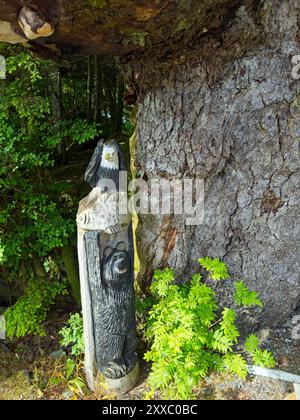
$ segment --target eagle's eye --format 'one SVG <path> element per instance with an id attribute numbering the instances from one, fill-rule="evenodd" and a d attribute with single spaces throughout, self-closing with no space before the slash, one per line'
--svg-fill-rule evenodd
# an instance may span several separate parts
<path id="1" fill-rule="evenodd" d="M 109 152 L 107 151 L 104 155 L 105 159 L 107 160 L 111 160 L 115 159 L 116 154 L 117 153 L 113 150 L 109 151 Z"/>

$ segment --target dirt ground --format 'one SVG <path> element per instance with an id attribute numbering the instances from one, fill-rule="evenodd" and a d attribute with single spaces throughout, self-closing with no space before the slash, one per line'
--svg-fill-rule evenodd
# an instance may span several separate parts
<path id="1" fill-rule="evenodd" d="M 67 380 L 65 367 L 68 356 L 62 352 L 58 345 L 59 339 L 57 332 L 64 324 L 69 314 L 56 312 L 55 317 L 51 319 L 47 326 L 47 337 L 28 337 L 24 339 L 19 339 L 12 342 L 0 341 L 0 400 L 5 400 L 74 399 L 131 399 L 136 400 L 143 399 L 147 389 L 146 382 L 150 366 L 142 361 L 140 379 L 136 387 L 126 395 L 118 396 L 109 392 L 103 384 L 93 394 L 83 384 L 78 390 L 72 382 L 73 377 L 79 378 L 83 383 L 84 377 L 81 361 L 77 362 L 75 373 L 71 378 Z M 287 398 L 289 394 L 293 392 L 292 384 L 260 377 L 249 377 L 245 382 L 241 380 L 224 375 L 211 374 L 207 379 L 201 383 L 196 391 L 197 399 L 202 400 L 281 400 Z M 292 340 L 292 318 L 283 327 L 274 329 L 263 329 L 259 331 L 259 335 L 265 347 L 272 350 L 278 363 L 277 368 L 289 372 L 300 375 L 300 340 Z M 139 349 L 141 359 L 142 359 L 143 347 Z"/>

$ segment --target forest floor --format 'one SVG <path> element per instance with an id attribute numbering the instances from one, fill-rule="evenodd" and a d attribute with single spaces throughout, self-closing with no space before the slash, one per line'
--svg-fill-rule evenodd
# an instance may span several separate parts
<path id="1" fill-rule="evenodd" d="M 76 361 L 74 371 L 69 378 L 66 366 L 68 357 L 62 350 L 58 344 L 60 339 L 57 332 L 63 327 L 69 315 L 65 310 L 56 309 L 52 313 L 50 320 L 46 326 L 47 332 L 46 337 L 29 337 L 8 342 L 0 341 L 0 400 L 29 400 L 58 399 L 69 400 L 84 399 L 88 400 L 95 399 L 131 399 L 136 400 L 143 399 L 148 390 L 146 382 L 149 371 L 149 365 L 144 362 L 141 363 L 141 374 L 139 384 L 126 395 L 118 396 L 110 393 L 101 382 L 94 393 L 89 392 L 83 382 L 84 378 L 81 359 Z M 250 377 L 245 381 L 223 375 L 212 374 L 200 384 L 196 392 L 197 400 L 279 400 L 286 399 L 293 390 L 292 384 L 260 377 Z M 292 340 L 292 322 L 287 322 L 284 327 L 273 329 L 264 329 L 259 332 L 260 339 L 268 348 L 272 350 L 277 360 L 279 369 L 300 375 L 300 340 Z M 140 361 L 144 349 L 140 348 Z M 159 393 L 155 396 L 159 400 Z"/>

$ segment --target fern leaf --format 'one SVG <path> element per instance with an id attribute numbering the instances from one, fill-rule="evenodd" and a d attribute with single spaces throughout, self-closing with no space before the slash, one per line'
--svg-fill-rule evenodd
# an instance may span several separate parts
<path id="1" fill-rule="evenodd" d="M 228 269 L 225 263 L 221 262 L 218 258 L 216 259 L 212 259 L 207 257 L 205 258 L 198 259 L 201 266 L 207 270 L 211 278 L 218 281 L 222 280 L 226 280 L 229 276 Z"/>
<path id="2" fill-rule="evenodd" d="M 258 366 L 266 368 L 273 368 L 276 366 L 276 362 L 272 353 L 267 350 L 265 350 L 257 349 L 253 355 L 252 357 L 253 359 L 253 363 L 257 365 Z"/>
<path id="3" fill-rule="evenodd" d="M 232 374 L 235 374 L 245 380 L 247 376 L 248 372 L 247 367 L 247 363 L 243 357 L 239 354 L 226 354 L 223 359 L 226 367 Z"/>
<path id="4" fill-rule="evenodd" d="M 239 306 L 246 307 L 260 306 L 262 309 L 263 305 L 256 292 L 254 291 L 249 290 L 248 288 L 243 281 L 238 282 L 234 283 L 235 291 L 234 299 L 235 303 Z"/>
<path id="5" fill-rule="evenodd" d="M 244 347 L 247 353 L 251 354 L 252 355 L 258 350 L 259 346 L 259 338 L 254 334 L 250 334 L 245 341 Z"/>

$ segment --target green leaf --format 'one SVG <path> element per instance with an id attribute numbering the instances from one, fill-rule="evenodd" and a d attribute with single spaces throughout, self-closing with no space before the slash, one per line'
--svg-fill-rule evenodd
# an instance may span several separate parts
<path id="1" fill-rule="evenodd" d="M 263 305 L 256 292 L 254 291 L 249 290 L 248 288 L 243 281 L 238 282 L 234 283 L 235 291 L 234 299 L 235 303 L 239 306 L 246 307 L 260 306 L 262 309 Z"/>
<path id="2" fill-rule="evenodd" d="M 213 349 L 225 354 L 230 351 L 231 351 L 233 344 L 232 340 L 225 335 L 223 330 L 222 329 L 218 329 L 213 333 L 213 337 L 212 346 Z"/>
<path id="3" fill-rule="evenodd" d="M 257 349 L 254 353 L 252 357 L 253 359 L 253 363 L 258 366 L 265 368 L 273 368 L 276 366 L 276 362 L 272 353 L 266 350 Z"/>
<path id="4" fill-rule="evenodd" d="M 66 364 L 66 379 L 68 380 L 72 375 L 74 371 L 76 366 L 75 362 L 71 359 L 69 359 L 71 358 L 67 359 Z"/>
<path id="5" fill-rule="evenodd" d="M 245 341 L 244 347 L 247 352 L 252 355 L 258 350 L 260 341 L 259 342 L 259 338 L 254 334 L 250 334 Z"/>
<path id="6" fill-rule="evenodd" d="M 154 280 L 151 286 L 151 292 L 155 295 L 162 298 L 167 296 L 168 290 L 170 286 L 174 281 L 174 271 L 170 269 L 166 269 L 162 271 L 161 270 L 157 270 L 154 275 Z"/>
<path id="7" fill-rule="evenodd" d="M 208 271 L 211 278 L 218 281 L 222 280 L 226 280 L 229 276 L 228 269 L 225 263 L 221 262 L 217 257 L 217 259 L 213 259 L 206 257 L 207 258 L 203 258 L 199 259 L 199 261 L 200 265 Z"/>
<path id="8" fill-rule="evenodd" d="M 244 380 L 247 378 L 248 373 L 246 360 L 239 354 L 227 354 L 224 358 L 224 362 L 227 369 L 233 374 L 235 374 L 240 377 Z"/>

